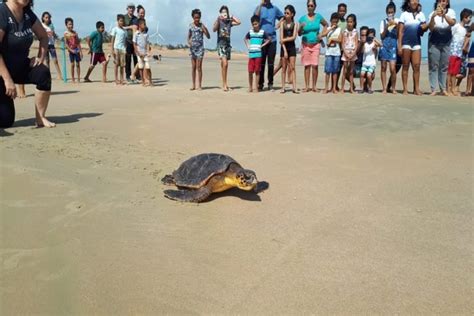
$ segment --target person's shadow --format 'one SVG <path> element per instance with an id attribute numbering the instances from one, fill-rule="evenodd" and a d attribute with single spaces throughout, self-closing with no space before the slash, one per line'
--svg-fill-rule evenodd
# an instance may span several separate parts
<path id="1" fill-rule="evenodd" d="M 78 113 L 80 114 L 75 114 L 64 116 L 48 116 L 48 119 L 58 125 L 65 124 L 76 123 L 80 121 L 82 119 L 92 118 L 97 117 L 103 115 L 103 113 Z M 33 118 L 29 118 L 31 119 L 25 119 L 16 121 L 13 126 L 14 127 L 24 127 L 35 126 L 36 122 L 37 121 Z M 2 136 L 1 131 L 0 129 L 0 136 Z M 5 136 L 12 136 L 10 135 L 2 135 Z"/>
<path id="2" fill-rule="evenodd" d="M 5 137 L 12 136 L 15 134 L 7 132 L 5 129 L 1 128 L 0 131 L 0 137 Z"/>

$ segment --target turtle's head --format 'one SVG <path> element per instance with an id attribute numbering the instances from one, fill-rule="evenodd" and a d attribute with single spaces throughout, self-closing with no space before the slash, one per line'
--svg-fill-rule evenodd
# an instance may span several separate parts
<path id="1" fill-rule="evenodd" d="M 257 185 L 258 181 L 255 172 L 251 170 L 241 169 L 243 170 L 238 171 L 236 175 L 238 188 L 246 191 L 250 191 L 254 190 Z"/>

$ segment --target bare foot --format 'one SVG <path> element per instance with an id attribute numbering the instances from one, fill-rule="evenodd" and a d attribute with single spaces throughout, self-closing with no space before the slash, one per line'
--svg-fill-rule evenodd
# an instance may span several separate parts
<path id="1" fill-rule="evenodd" d="M 408 91 L 407 90 L 403 90 L 403 95 L 408 95 Z"/>
<path id="2" fill-rule="evenodd" d="M 414 91 L 414 95 L 421 96 L 423 95 L 423 92 L 419 90 L 415 90 L 417 91 Z"/>
<path id="3" fill-rule="evenodd" d="M 248 89 L 248 92 L 251 93 L 253 92 L 253 89 Z"/>
<path id="4" fill-rule="evenodd" d="M 330 91 L 334 94 L 337 94 L 339 92 L 335 89 L 333 89 Z"/>
<path id="5" fill-rule="evenodd" d="M 459 96 L 459 93 L 456 91 L 454 91 L 453 94 L 453 96 Z"/>
<path id="6" fill-rule="evenodd" d="M 191 90 L 189 91 L 192 91 L 197 90 L 195 89 L 197 88 L 193 87 L 189 89 Z"/>
<path id="7" fill-rule="evenodd" d="M 307 93 L 312 91 L 312 89 L 306 88 L 302 90 L 303 93 Z"/>
<path id="8" fill-rule="evenodd" d="M 197 89 L 195 90 L 202 91 L 203 90 L 202 87 L 197 87 Z"/>
<path id="9" fill-rule="evenodd" d="M 285 88 L 284 90 L 283 88 L 280 92 L 281 94 L 285 94 L 286 92 Z"/>
<path id="10" fill-rule="evenodd" d="M 393 95 L 397 95 L 399 93 L 395 90 L 393 90 L 392 93 Z"/>
<path id="11" fill-rule="evenodd" d="M 328 92 L 327 88 L 326 90 L 325 88 L 322 93 L 325 94 L 329 93 Z"/>
<path id="12" fill-rule="evenodd" d="M 437 92 L 436 91 L 432 91 L 430 94 L 430 96 L 436 96 L 437 94 Z"/>
<path id="13" fill-rule="evenodd" d="M 441 93 L 442 96 L 448 96 L 448 93 L 447 92 L 443 90 Z"/>
<path id="14" fill-rule="evenodd" d="M 52 128 L 56 127 L 56 124 L 52 122 L 51 122 L 44 117 L 42 118 L 37 118 L 37 122 L 36 123 L 38 128 L 46 127 L 47 128 Z"/>
<path id="15" fill-rule="evenodd" d="M 321 91 L 317 88 L 313 88 L 313 92 L 315 93 L 319 93 Z"/>
<path id="16" fill-rule="evenodd" d="M 355 91 L 352 87 L 350 90 L 351 95 L 352 94 L 356 93 L 355 92 Z"/>
<path id="17" fill-rule="evenodd" d="M 387 94 L 387 92 L 388 91 L 384 90 L 383 89 L 382 94 Z"/>
<path id="18" fill-rule="evenodd" d="M 84 78 L 84 82 L 87 83 L 91 83 L 92 81 L 88 78 Z"/>

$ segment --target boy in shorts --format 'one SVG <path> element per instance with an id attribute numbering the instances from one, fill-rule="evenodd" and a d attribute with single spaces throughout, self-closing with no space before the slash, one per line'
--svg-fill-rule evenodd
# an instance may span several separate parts
<path id="1" fill-rule="evenodd" d="M 117 26 L 113 28 L 111 32 L 112 40 L 111 44 L 112 48 L 112 54 L 114 58 L 115 68 L 114 66 L 115 82 L 118 85 L 124 85 L 125 67 L 126 48 L 127 36 L 127 31 L 124 30 L 124 15 L 120 14 L 117 17 Z M 119 70 L 120 72 L 120 81 L 119 78 Z"/>
<path id="2" fill-rule="evenodd" d="M 331 16 L 331 26 L 327 30 L 322 32 L 320 36 L 323 37 L 327 37 L 327 44 L 325 64 L 325 70 L 326 76 L 324 93 L 326 94 L 330 91 L 335 94 L 337 93 L 337 80 L 339 72 L 340 72 L 341 50 L 342 34 L 341 29 L 338 25 L 340 18 L 339 13 L 333 13 Z M 331 89 L 329 89 L 329 83 L 330 79 L 332 84 Z"/>
<path id="3" fill-rule="evenodd" d="M 140 71 L 140 75 L 142 79 L 143 86 L 151 86 L 151 76 L 149 60 L 148 54 L 149 48 L 149 37 L 146 31 L 146 23 L 144 19 L 138 19 L 138 31 L 134 34 L 133 38 L 134 50 L 138 58 L 138 67 Z"/>
<path id="4" fill-rule="evenodd" d="M 66 48 L 69 52 L 69 57 L 71 65 L 71 70 L 72 82 L 75 83 L 75 69 L 77 69 L 78 82 L 80 82 L 80 63 L 82 59 L 83 55 L 82 54 L 82 50 L 79 38 L 77 32 L 73 31 L 74 26 L 74 22 L 72 18 L 69 17 L 65 19 L 65 23 L 67 30 L 64 34 L 64 37 Z"/>
<path id="5" fill-rule="evenodd" d="M 259 81 L 260 73 L 262 62 L 262 48 L 266 46 L 271 43 L 271 38 L 265 31 L 260 28 L 260 20 L 259 16 L 254 15 L 251 19 L 252 28 L 247 34 L 245 38 L 245 43 L 249 51 L 249 60 L 248 64 L 249 80 L 249 91 L 250 93 L 254 91 L 254 87 L 258 85 Z M 257 93 L 259 89 L 255 89 Z"/>
<path id="6" fill-rule="evenodd" d="M 84 79 L 85 82 L 92 82 L 89 78 L 96 65 L 99 63 L 103 65 L 102 76 L 102 82 L 107 82 L 107 74 L 106 76 L 107 70 L 108 60 L 105 56 L 103 49 L 103 35 L 105 28 L 104 23 L 99 20 L 96 24 L 96 31 L 92 32 L 87 39 L 88 46 L 90 51 L 91 57 L 90 65 L 87 73 Z"/>
<path id="7" fill-rule="evenodd" d="M 472 10 L 468 9 L 463 9 L 460 15 L 460 22 L 455 25 L 451 28 L 452 34 L 452 38 L 450 48 L 450 53 L 448 71 L 448 87 L 447 89 L 448 95 L 455 96 L 459 95 L 456 89 L 456 77 L 459 73 L 462 65 L 463 49 L 465 42 L 465 38 L 467 33 L 466 26 L 471 25 Z"/>

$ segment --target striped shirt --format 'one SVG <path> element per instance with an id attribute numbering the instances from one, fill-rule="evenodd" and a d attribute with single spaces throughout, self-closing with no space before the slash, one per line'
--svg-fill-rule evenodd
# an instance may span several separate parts
<path id="1" fill-rule="evenodd" d="M 254 30 L 250 30 L 247 34 L 245 38 L 249 40 L 249 58 L 261 58 L 262 56 L 262 46 L 265 40 L 267 39 L 271 39 L 266 32 L 262 29 L 261 28 L 259 32 L 255 32 Z"/>

